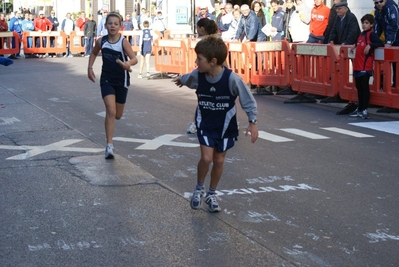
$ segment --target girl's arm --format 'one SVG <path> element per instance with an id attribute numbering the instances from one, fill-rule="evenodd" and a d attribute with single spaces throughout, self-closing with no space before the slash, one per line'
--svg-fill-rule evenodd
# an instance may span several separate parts
<path id="1" fill-rule="evenodd" d="M 126 55 L 127 54 L 129 58 L 130 59 L 123 63 L 125 64 L 124 68 L 125 70 L 129 70 L 131 66 L 133 66 L 137 64 L 138 62 L 138 60 L 134 52 L 133 51 L 131 46 L 127 39 L 125 38 L 123 41 L 123 49 Z"/>

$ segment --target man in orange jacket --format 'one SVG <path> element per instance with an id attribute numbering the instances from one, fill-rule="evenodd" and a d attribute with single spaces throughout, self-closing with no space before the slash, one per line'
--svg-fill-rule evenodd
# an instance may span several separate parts
<path id="1" fill-rule="evenodd" d="M 311 12 L 310 29 L 309 39 L 308 39 L 307 43 L 323 43 L 324 41 L 324 32 L 328 24 L 328 20 L 330 12 L 330 8 L 324 5 L 323 0 L 314 0 L 314 6 Z"/>

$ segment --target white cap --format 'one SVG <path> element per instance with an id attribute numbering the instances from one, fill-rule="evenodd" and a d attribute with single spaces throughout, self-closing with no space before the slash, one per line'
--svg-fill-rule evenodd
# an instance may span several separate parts
<path id="1" fill-rule="evenodd" d="M 40 12 L 39 10 L 39 15 L 44 15 L 44 11 L 42 9 Z"/>

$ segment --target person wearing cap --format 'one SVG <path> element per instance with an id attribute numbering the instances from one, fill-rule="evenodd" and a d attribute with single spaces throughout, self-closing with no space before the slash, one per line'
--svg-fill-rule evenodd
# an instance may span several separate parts
<path id="1" fill-rule="evenodd" d="M 200 10 L 198 14 L 196 19 L 196 23 L 202 18 L 207 18 L 215 21 L 215 16 L 212 14 L 208 12 L 208 7 L 204 5 L 201 5 L 200 8 Z"/>
<path id="2" fill-rule="evenodd" d="M 20 37 L 19 42 L 19 49 L 21 49 L 22 31 L 22 25 L 21 12 L 18 10 L 13 12 L 15 16 L 12 19 L 11 17 L 9 31 L 12 32 L 16 32 L 19 36 Z M 9 58 L 14 59 L 23 58 L 20 56 L 20 52 L 17 53 L 13 55 L 12 56 L 11 54 Z M 15 48 L 16 46 L 16 41 L 14 37 L 12 39 L 12 48 Z"/>
<path id="3" fill-rule="evenodd" d="M 36 31 L 40 32 L 40 33 L 48 31 L 49 32 L 52 30 L 53 26 L 53 25 L 50 20 L 45 17 L 44 12 L 42 9 L 40 12 L 39 10 L 39 17 L 37 17 L 34 21 L 35 32 Z M 47 39 L 47 37 L 42 37 L 42 43 L 43 47 L 46 47 Z M 36 47 L 40 47 L 40 38 L 36 38 Z M 38 54 L 39 59 L 40 58 L 48 56 L 44 53 L 40 54 Z"/>
<path id="4" fill-rule="evenodd" d="M 103 10 L 102 17 L 102 18 L 99 23 L 97 30 L 97 37 L 99 37 L 107 35 L 108 33 L 107 29 L 105 27 L 106 18 L 108 14 L 108 10 Z"/>
<path id="5" fill-rule="evenodd" d="M 328 19 L 330 11 L 330 7 L 329 9 L 326 5 L 324 5 L 323 0 L 314 0 L 314 6 L 311 12 L 310 27 L 310 32 L 309 37 L 307 43 L 323 43 L 325 38 L 324 36 L 324 32 L 328 24 Z"/>
<path id="6" fill-rule="evenodd" d="M 332 42 L 338 45 L 351 45 L 355 44 L 360 34 L 360 28 L 356 17 L 353 13 L 348 10 L 347 2 L 341 2 L 334 5 L 336 10 L 337 16 L 334 24 L 330 34 L 328 38 L 328 43 Z"/>
<path id="7" fill-rule="evenodd" d="M 324 40 L 324 44 L 327 44 L 330 34 L 335 22 L 335 20 L 337 16 L 336 7 L 335 5 L 342 2 L 347 2 L 347 0 L 333 0 L 333 5 L 331 8 L 330 13 L 328 19 L 328 23 L 323 35 L 324 35 L 325 39 Z M 348 10 L 350 11 L 349 7 Z"/>
<path id="8" fill-rule="evenodd" d="M 160 10 L 158 10 L 156 16 L 153 21 L 152 28 L 155 32 L 155 30 L 160 32 L 163 36 L 166 29 L 166 26 L 164 17 L 162 15 L 162 11 Z"/>

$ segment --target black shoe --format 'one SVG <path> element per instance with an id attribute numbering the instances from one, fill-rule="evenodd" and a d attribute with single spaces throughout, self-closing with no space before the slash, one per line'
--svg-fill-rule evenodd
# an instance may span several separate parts
<path id="1" fill-rule="evenodd" d="M 16 59 L 18 58 L 14 55 L 11 55 L 7 58 L 12 59 Z"/>

